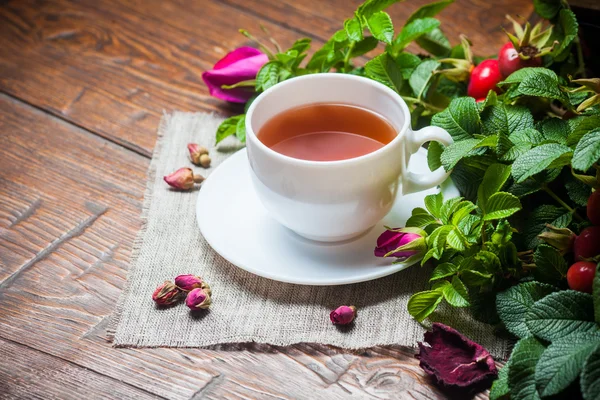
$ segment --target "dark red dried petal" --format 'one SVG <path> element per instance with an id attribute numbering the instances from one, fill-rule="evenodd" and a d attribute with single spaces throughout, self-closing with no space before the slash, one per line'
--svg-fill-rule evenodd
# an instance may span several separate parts
<path id="1" fill-rule="evenodd" d="M 498 372 L 493 359 L 487 350 L 449 326 L 439 323 L 434 323 L 431 332 L 424 333 L 424 342 L 418 342 L 420 351 L 415 357 L 420 360 L 420 365 L 423 370 L 434 377 L 438 384 L 450 389 L 481 390 L 488 388 L 497 376 Z"/>

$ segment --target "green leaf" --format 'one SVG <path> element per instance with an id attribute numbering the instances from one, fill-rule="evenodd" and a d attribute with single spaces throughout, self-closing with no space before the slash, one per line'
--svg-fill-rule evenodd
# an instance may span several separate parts
<path id="1" fill-rule="evenodd" d="M 416 43 L 423 49 L 433 55 L 437 57 L 446 57 L 450 54 L 451 50 L 450 43 L 440 28 L 435 28 L 430 32 L 416 39 Z"/>
<path id="2" fill-rule="evenodd" d="M 353 42 L 360 42 L 363 38 L 363 30 L 360 21 L 356 18 L 352 18 L 344 20 L 344 28 L 349 40 Z"/>
<path id="3" fill-rule="evenodd" d="M 429 280 L 430 282 L 454 275 L 455 275 L 458 270 L 457 266 L 451 263 L 442 263 L 437 266 L 433 271 Z"/>
<path id="4" fill-rule="evenodd" d="M 539 73 L 527 77 L 519 84 L 518 89 L 521 94 L 531 96 L 547 98 L 559 100 L 568 104 L 568 97 L 564 92 L 560 90 L 558 80 L 551 76 L 545 73 Z"/>
<path id="5" fill-rule="evenodd" d="M 529 223 L 524 231 L 526 247 L 530 249 L 536 248 L 542 241 L 537 236 L 546 230 L 546 224 L 550 224 L 559 228 L 566 228 L 572 219 L 572 215 L 567 211 L 562 208 L 549 205 L 542 205 L 534 210 L 528 217 L 527 220 Z"/>
<path id="6" fill-rule="evenodd" d="M 286 72 L 288 73 L 290 72 L 284 70 L 280 61 L 270 61 L 264 65 L 259 71 L 256 78 L 256 91 L 264 91 L 278 83 L 286 77 Z"/>
<path id="7" fill-rule="evenodd" d="M 577 20 L 575 14 L 571 10 L 567 9 L 562 9 L 559 13 L 558 25 L 561 29 L 564 36 L 559 42 L 559 45 L 555 47 L 555 48 L 551 54 L 555 57 L 563 59 L 562 54 L 570 45 L 577 36 L 578 30 L 578 25 Z"/>
<path id="8" fill-rule="evenodd" d="M 447 109 L 435 115 L 432 119 L 432 125 L 438 126 L 448 131 L 453 138 L 455 142 L 473 138 L 473 134 L 481 134 L 481 122 L 475 99 L 468 97 L 453 99 Z"/>
<path id="9" fill-rule="evenodd" d="M 549 20 L 554 18 L 563 7 L 561 0 L 534 0 L 533 2 L 536 13 L 542 17 Z"/>
<path id="10" fill-rule="evenodd" d="M 467 240 L 466 239 L 458 227 L 454 227 L 448 234 L 446 239 L 446 243 L 452 248 L 459 251 L 465 251 L 466 247 Z"/>
<path id="11" fill-rule="evenodd" d="M 600 160 L 600 127 L 591 131 L 582 137 L 574 151 L 572 162 L 572 165 L 574 169 L 585 172 L 595 163 Z"/>
<path id="12" fill-rule="evenodd" d="M 470 306 L 468 292 L 466 287 L 462 281 L 456 276 L 453 276 L 451 284 L 445 285 L 442 292 L 445 300 L 454 307 L 466 307 Z"/>
<path id="13" fill-rule="evenodd" d="M 439 219 L 441 216 L 441 210 L 443 203 L 443 195 L 441 192 L 435 195 L 427 195 L 424 200 L 425 205 L 430 214 Z"/>
<path id="14" fill-rule="evenodd" d="M 440 210 L 440 218 L 444 224 L 448 224 L 451 216 L 456 210 L 459 205 L 463 199 L 462 197 L 455 197 L 445 201 L 444 202 Z"/>
<path id="15" fill-rule="evenodd" d="M 361 4 L 358 8 L 356 12 L 357 16 L 367 19 L 372 15 L 378 12 L 383 10 L 392 5 L 403 0 L 368 0 Z"/>
<path id="16" fill-rule="evenodd" d="M 591 194 L 591 187 L 577 179 L 570 176 L 565 184 L 569 198 L 575 203 L 580 206 L 586 206 L 588 199 Z M 590 177 L 592 182 L 596 183 L 595 177 Z"/>
<path id="17" fill-rule="evenodd" d="M 424 18 L 433 17 L 436 15 L 448 6 L 454 2 L 454 0 L 443 0 L 427 4 L 421 7 L 417 10 L 409 17 L 405 23 L 406 25 L 415 20 Z"/>
<path id="18" fill-rule="evenodd" d="M 489 399 L 492 400 L 505 400 L 510 393 L 510 389 L 508 385 L 508 378 L 509 368 L 510 364 L 506 363 L 499 371 L 497 379 L 494 381 L 490 390 Z"/>
<path id="19" fill-rule="evenodd" d="M 536 266 L 534 270 L 534 275 L 537 280 L 544 282 L 555 284 L 559 283 L 565 279 L 568 268 L 568 266 L 562 255 L 554 248 L 548 245 L 543 244 L 538 246 L 534 254 L 534 258 Z"/>
<path id="20" fill-rule="evenodd" d="M 362 40 L 356 43 L 352 49 L 351 54 L 351 58 L 357 57 L 363 55 L 376 48 L 379 42 L 377 39 L 372 36 L 367 36 Z"/>
<path id="21" fill-rule="evenodd" d="M 374 37 L 379 40 L 387 44 L 391 44 L 393 38 L 394 32 L 393 24 L 389 14 L 383 11 L 379 11 L 370 16 L 367 20 L 367 27 Z"/>
<path id="22" fill-rule="evenodd" d="M 448 171 L 454 168 L 458 162 L 470 153 L 480 141 L 480 139 L 464 139 L 460 141 L 456 141 L 445 148 L 441 155 L 440 160 L 446 171 Z"/>
<path id="23" fill-rule="evenodd" d="M 534 128 L 530 127 L 525 129 L 516 131 L 509 135 L 509 140 L 516 145 L 527 144 L 531 147 L 532 146 L 536 146 L 544 142 L 545 138 L 544 135 Z"/>
<path id="24" fill-rule="evenodd" d="M 506 245 L 511 241 L 512 237 L 512 232 L 510 224 L 506 220 L 502 220 L 498 222 L 495 230 L 491 236 L 491 242 L 498 246 L 502 246 Z"/>
<path id="25" fill-rule="evenodd" d="M 421 59 L 417 56 L 411 53 L 403 52 L 396 57 L 396 63 L 400 69 L 403 77 L 406 80 L 408 80 L 417 66 L 421 63 Z"/>
<path id="26" fill-rule="evenodd" d="M 431 215 L 425 210 L 420 208 L 413 209 L 411 217 L 407 220 L 406 225 L 408 227 L 414 227 L 425 228 L 433 223 L 437 223 L 437 219 Z"/>
<path id="27" fill-rule="evenodd" d="M 600 396 L 600 346 L 598 346 L 589 356 L 584 363 L 580 380 L 581 391 L 585 400 L 597 400 Z"/>
<path id="28" fill-rule="evenodd" d="M 452 180 L 464 197 L 475 202 L 478 188 L 483 178 L 485 169 L 478 168 L 467 164 L 464 159 L 455 166 L 452 172 L 451 177 Z"/>
<path id="29" fill-rule="evenodd" d="M 557 290 L 555 287 L 539 282 L 526 282 L 508 289 L 503 292 L 498 293 L 496 299 L 496 305 L 497 311 L 502 321 L 509 332 L 520 338 L 524 338 L 532 336 L 525 322 L 525 317 L 533 304 L 547 295 Z"/>
<path id="30" fill-rule="evenodd" d="M 600 115 L 595 115 L 591 116 L 580 117 L 579 121 L 576 126 L 573 126 L 567 139 L 567 144 L 570 146 L 576 146 L 583 136 L 593 130 L 597 129 L 600 125 Z M 579 119 L 575 118 L 577 120 Z"/>
<path id="31" fill-rule="evenodd" d="M 600 326 L 600 266 L 597 266 L 596 271 L 594 278 L 593 285 L 593 292 L 594 312 L 595 320 Z"/>
<path id="32" fill-rule="evenodd" d="M 392 47 L 392 53 L 395 54 L 400 52 L 409 44 L 413 41 L 439 27 L 440 21 L 434 18 L 420 18 L 412 21 L 403 27 L 397 37 L 393 40 Z"/>
<path id="33" fill-rule="evenodd" d="M 486 108 L 482 114 L 483 129 L 484 133 L 491 134 L 503 133 L 507 135 L 511 135 L 515 132 L 534 127 L 533 116 L 527 107 L 512 105 L 506 105 L 500 102 L 500 104 Z"/>
<path id="34" fill-rule="evenodd" d="M 543 134 L 544 138 L 548 140 L 563 144 L 567 144 L 567 137 L 570 131 L 570 129 L 567 121 L 565 121 L 559 118 L 549 118 L 540 123 L 540 129 Z"/>
<path id="35" fill-rule="evenodd" d="M 245 143 L 246 139 L 246 138 L 245 115 L 246 114 L 242 115 L 238 122 L 236 126 L 236 132 L 235 134 L 237 138 L 240 142 Z"/>
<path id="36" fill-rule="evenodd" d="M 296 50 L 299 55 L 306 52 L 310 48 L 312 40 L 313 39 L 307 38 L 302 38 L 297 40 L 296 40 L 290 49 L 291 50 Z"/>
<path id="37" fill-rule="evenodd" d="M 555 395 L 561 392 L 574 382 L 582 371 L 584 362 L 600 344 L 600 332 L 593 334 L 587 333 L 570 335 L 552 342 L 542 355 L 536 367 L 535 375 L 536 385 L 541 396 L 544 397 Z"/>
<path id="38" fill-rule="evenodd" d="M 476 205 L 469 201 L 462 201 L 454 208 L 450 222 L 453 225 L 458 226 L 460 222 L 464 220 L 471 212 L 477 209 Z"/>
<path id="39" fill-rule="evenodd" d="M 533 337 L 529 337 L 518 341 L 512 352 L 509 361 L 510 367 L 508 373 L 508 384 L 510 388 L 510 395 L 512 400 L 539 400 L 540 398 L 536 389 L 535 378 L 535 369 L 538 361 L 545 349 L 544 345 Z"/>
<path id="40" fill-rule="evenodd" d="M 490 166 L 485 173 L 483 180 L 478 189 L 478 201 L 480 206 L 485 213 L 487 203 L 490 197 L 502 189 L 502 188 L 510 176 L 511 172 L 511 166 L 497 163 Z"/>
<path id="41" fill-rule="evenodd" d="M 444 248 L 446 243 L 446 239 L 453 227 L 448 225 L 444 225 L 437 228 L 427 238 L 427 243 L 429 248 L 434 250 L 433 257 L 438 260 L 440 259 L 444 251 Z"/>
<path id="42" fill-rule="evenodd" d="M 599 330 L 598 326 L 594 321 L 593 299 L 590 294 L 569 290 L 552 293 L 533 304 L 526 316 L 526 324 L 529 330 L 536 336 L 542 339 L 552 341 L 556 340 L 574 333 L 593 333 Z"/>
<path id="43" fill-rule="evenodd" d="M 401 91 L 404 81 L 400 70 L 392 57 L 386 53 L 382 53 L 366 63 L 365 66 L 365 72 L 368 77 L 381 83 L 399 92 Z"/>
<path id="44" fill-rule="evenodd" d="M 410 297 L 407 306 L 410 315 L 418 321 L 421 322 L 435 310 L 443 298 L 442 292 L 438 290 L 431 290 L 427 291 L 419 292 Z"/>
<path id="45" fill-rule="evenodd" d="M 227 137 L 236 134 L 237 130 L 237 126 L 240 120 L 244 120 L 246 114 L 242 114 L 225 119 L 219 126 L 216 133 L 216 144 L 217 144 Z"/>
<path id="46" fill-rule="evenodd" d="M 444 149 L 444 146 L 438 142 L 433 141 L 429 143 L 427 154 L 428 165 L 431 171 L 433 171 L 442 166 L 440 158 L 442 153 Z"/>
<path id="47" fill-rule="evenodd" d="M 439 67 L 440 63 L 434 60 L 425 60 L 418 65 L 414 70 L 409 79 L 409 83 L 413 91 L 414 95 L 418 98 L 420 98 L 424 96 L 426 88 L 432 76 L 434 71 Z"/>
<path id="48" fill-rule="evenodd" d="M 542 75 L 546 75 L 552 80 L 558 82 L 558 78 L 555 72 L 546 68 L 538 67 L 527 67 L 516 71 L 509 75 L 505 80 L 500 82 L 499 85 L 503 85 L 515 83 L 520 83 L 529 78 L 536 77 Z"/>
<path id="49" fill-rule="evenodd" d="M 484 221 L 489 221 L 499 219 L 506 218 L 520 210 L 522 208 L 518 197 L 506 192 L 498 192 L 491 196 L 486 203 L 486 210 L 483 217 Z"/>
<path id="50" fill-rule="evenodd" d="M 572 151 L 567 145 L 552 143 L 548 144 L 543 144 L 534 148 L 516 159 L 513 165 L 512 174 L 517 183 L 523 182 L 525 179 L 538 173 L 549 167 L 556 159 Z"/>

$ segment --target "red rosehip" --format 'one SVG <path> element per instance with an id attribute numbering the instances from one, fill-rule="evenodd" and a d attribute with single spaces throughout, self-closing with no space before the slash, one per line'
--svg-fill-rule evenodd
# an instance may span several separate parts
<path id="1" fill-rule="evenodd" d="M 514 72 L 525 67 L 540 67 L 542 63 L 541 57 L 532 57 L 526 60 L 520 59 L 518 51 L 514 47 L 513 43 L 507 42 L 501 49 L 498 55 L 498 62 L 501 75 L 505 78 Z"/>
<path id="2" fill-rule="evenodd" d="M 587 203 L 587 216 L 590 221 L 596 226 L 600 226 L 600 190 L 595 190 L 590 196 Z"/>
<path id="3" fill-rule="evenodd" d="M 575 261 L 579 261 L 600 255 L 600 226 L 593 226 L 587 228 L 583 230 L 575 240 L 573 248 L 574 251 Z"/>
<path id="4" fill-rule="evenodd" d="M 567 280 L 569 288 L 579 291 L 588 293 L 592 293 L 594 276 L 596 271 L 596 264 L 588 261 L 580 261 L 573 264 L 569 269 L 567 273 Z"/>
<path id="5" fill-rule="evenodd" d="M 468 87 L 467 94 L 476 99 L 486 98 L 487 95 L 490 90 L 498 91 L 496 84 L 502 80 L 498 65 L 498 60 L 485 60 L 472 70 Z"/>

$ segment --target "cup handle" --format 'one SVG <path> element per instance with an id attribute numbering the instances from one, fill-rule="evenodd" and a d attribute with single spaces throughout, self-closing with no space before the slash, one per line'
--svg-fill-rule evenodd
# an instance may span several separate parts
<path id="1" fill-rule="evenodd" d="M 402 190 L 403 194 L 408 194 L 428 189 L 437 186 L 450 176 L 450 172 L 446 172 L 442 166 L 434 171 L 426 173 L 419 174 L 408 171 L 403 172 L 403 181 Z M 430 126 L 416 131 L 408 130 L 407 140 L 405 142 L 407 152 L 411 155 L 417 152 L 424 143 L 431 141 L 437 141 L 447 146 L 453 142 L 451 135 L 445 130 L 439 127 L 434 126 Z"/>

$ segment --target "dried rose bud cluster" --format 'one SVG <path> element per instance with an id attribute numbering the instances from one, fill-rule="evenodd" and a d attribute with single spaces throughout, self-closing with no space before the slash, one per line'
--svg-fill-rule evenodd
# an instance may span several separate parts
<path id="1" fill-rule="evenodd" d="M 183 167 L 168 175 L 164 176 L 165 182 L 170 186 L 176 189 L 183 190 L 189 190 L 193 188 L 195 183 L 201 183 L 205 178 L 199 174 L 195 174 L 191 168 Z M 209 168 L 211 163 L 208 149 L 195 143 L 189 143 L 187 146 L 191 162 L 196 165 L 201 166 L 204 168 Z"/>
<path id="2" fill-rule="evenodd" d="M 176 276 L 175 283 L 167 281 L 157 287 L 152 296 L 155 303 L 162 306 L 167 306 L 174 305 L 185 297 L 185 302 L 188 307 L 193 310 L 202 309 L 207 309 L 211 304 L 211 290 L 209 285 L 199 276 L 188 274 Z"/>

